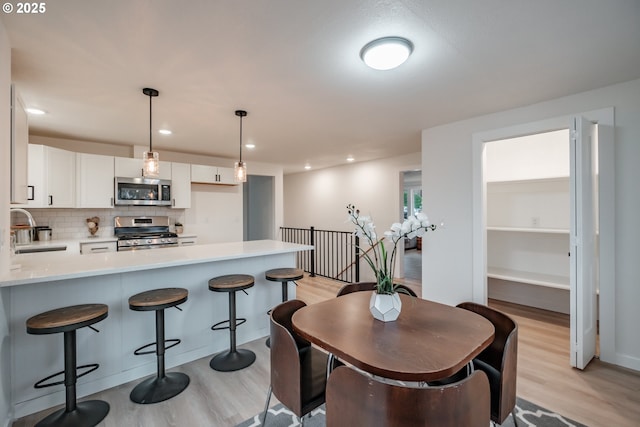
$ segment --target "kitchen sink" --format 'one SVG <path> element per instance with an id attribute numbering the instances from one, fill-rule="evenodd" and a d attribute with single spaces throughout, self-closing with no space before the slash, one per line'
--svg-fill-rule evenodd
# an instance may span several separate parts
<path id="1" fill-rule="evenodd" d="M 19 248 L 19 247 L 15 249 L 15 253 L 18 254 L 36 253 L 43 252 L 62 251 L 66 251 L 67 248 L 65 244 L 64 246 L 40 246 L 23 248 Z"/>

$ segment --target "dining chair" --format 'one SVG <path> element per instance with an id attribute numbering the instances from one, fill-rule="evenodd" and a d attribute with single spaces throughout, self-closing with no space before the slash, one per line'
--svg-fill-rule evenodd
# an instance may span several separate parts
<path id="1" fill-rule="evenodd" d="M 360 282 L 356 283 L 352 283 L 344 285 L 338 292 L 336 296 L 339 297 L 350 293 L 362 291 L 371 291 L 375 290 L 376 286 L 376 282 Z M 412 296 L 417 297 L 416 293 L 411 289 L 407 286 L 402 284 L 397 284 L 396 287 L 397 292 Z"/>
<path id="2" fill-rule="evenodd" d="M 456 306 L 476 313 L 486 318 L 495 326 L 495 336 L 493 342 L 473 360 L 474 368 L 485 372 L 489 380 L 491 395 L 491 419 L 493 423 L 502 424 L 511 413 L 514 423 L 517 427 L 515 412 L 516 395 L 518 326 L 510 317 L 503 313 L 487 306 L 471 302 L 463 302 Z"/>
<path id="3" fill-rule="evenodd" d="M 296 311 L 307 305 L 298 299 L 293 299 L 280 304 L 273 309 L 270 316 L 270 350 L 271 380 L 261 424 L 265 423 L 271 395 L 275 395 L 277 399 L 300 419 L 300 423 L 304 424 L 304 416 L 325 402 L 327 354 L 311 346 L 311 344 L 293 331 L 291 318 Z"/>
<path id="4" fill-rule="evenodd" d="M 490 396 L 489 385 L 485 372 L 475 370 L 471 375 L 456 383 L 435 387 L 426 387 L 414 388 L 383 382 L 346 366 L 340 366 L 333 371 L 327 383 L 326 400 L 326 427 L 354 426 L 387 427 L 435 426 L 440 427 L 488 427 L 490 420 Z"/>

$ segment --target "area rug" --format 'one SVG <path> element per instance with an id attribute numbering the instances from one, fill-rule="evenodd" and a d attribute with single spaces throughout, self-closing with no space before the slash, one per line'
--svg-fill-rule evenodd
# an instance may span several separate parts
<path id="1" fill-rule="evenodd" d="M 518 420 L 518 426 L 533 427 L 588 427 L 553 412 L 549 411 L 523 399 L 518 398 L 515 412 Z M 280 404 L 270 408 L 266 420 L 265 427 L 293 427 L 300 426 L 296 416 L 291 412 Z M 324 405 L 311 412 L 311 417 L 305 419 L 305 427 L 325 427 L 325 414 Z M 238 425 L 237 427 L 257 427 L 261 425 L 260 421 L 261 413 Z M 513 420 L 510 415 L 501 427 L 510 427 L 514 426 Z"/>

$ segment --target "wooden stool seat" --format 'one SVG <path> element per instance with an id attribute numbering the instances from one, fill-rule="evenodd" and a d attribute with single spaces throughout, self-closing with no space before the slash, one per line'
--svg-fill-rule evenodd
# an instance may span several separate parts
<path id="1" fill-rule="evenodd" d="M 98 322 L 104 319 L 108 316 L 108 306 L 104 304 L 84 304 L 60 308 L 41 313 L 30 318 L 26 321 L 27 333 L 32 334 L 48 334 L 72 331 Z"/>
<path id="2" fill-rule="evenodd" d="M 304 276 L 304 272 L 302 269 L 294 268 L 277 268 L 269 270 L 265 273 L 265 278 L 270 281 L 276 281 L 280 282 L 287 281 L 293 281 L 302 279 Z"/>
<path id="3" fill-rule="evenodd" d="M 210 279 L 208 283 L 209 290 L 219 292 L 233 292 L 248 289 L 254 285 L 254 277 L 250 275 L 238 274 L 231 275 L 225 275 Z"/>
<path id="4" fill-rule="evenodd" d="M 128 299 L 130 309 L 136 311 L 147 311 L 160 310 L 176 306 L 185 302 L 188 297 L 188 290 L 183 288 L 165 288 L 161 289 L 158 289 L 146 291 L 132 296 Z"/>

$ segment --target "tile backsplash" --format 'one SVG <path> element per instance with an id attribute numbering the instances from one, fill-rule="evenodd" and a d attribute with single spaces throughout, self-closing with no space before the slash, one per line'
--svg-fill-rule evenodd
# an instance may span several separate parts
<path id="1" fill-rule="evenodd" d="M 168 216 L 173 230 L 173 224 L 177 221 L 184 223 L 184 209 L 174 209 L 163 207 L 129 207 L 125 206 L 111 209 L 72 209 L 52 208 L 40 209 L 34 208 L 28 209 L 38 226 L 48 226 L 52 228 L 52 236 L 53 240 L 82 239 L 90 236 L 87 225 L 87 219 L 96 216 L 100 218 L 99 227 L 96 237 L 114 237 L 114 217 L 119 216 Z M 15 212 L 12 223 L 24 223 L 25 217 Z"/>

